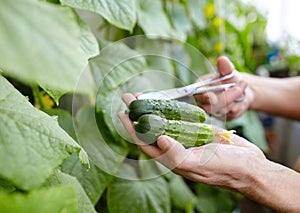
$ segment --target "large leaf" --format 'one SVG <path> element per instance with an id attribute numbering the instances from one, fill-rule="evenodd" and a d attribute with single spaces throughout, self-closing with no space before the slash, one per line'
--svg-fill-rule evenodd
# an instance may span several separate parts
<path id="1" fill-rule="evenodd" d="M 107 21 L 116 26 L 120 28 L 132 31 L 132 30 L 136 23 L 136 4 L 135 0 L 85 0 L 81 1 L 75 0 L 61 0 L 62 3 L 69 6 L 98 13 L 99 14 L 104 17 Z"/>
<path id="2" fill-rule="evenodd" d="M 98 85 L 98 91 L 96 101 L 96 110 L 98 118 L 103 117 L 105 123 L 115 138 L 119 136 L 114 125 L 115 124 L 120 128 L 120 121 L 117 116 L 118 112 L 124 109 L 125 106 L 121 99 L 122 94 L 125 92 L 132 92 L 126 87 L 122 87 L 129 81 L 136 76 L 143 72 L 146 65 L 146 60 L 140 53 L 131 49 L 123 43 L 120 42 L 107 45 L 101 49 L 101 54 L 90 61 L 91 70 L 96 80 L 96 85 Z M 99 124 L 104 122 L 100 119 Z M 104 127 L 99 127 L 101 131 Z"/>
<path id="3" fill-rule="evenodd" d="M 175 32 L 170 23 L 164 11 L 163 4 L 164 3 L 160 0 L 138 0 L 138 8 L 139 6 L 138 13 L 138 23 L 139 25 L 144 31 L 147 36 L 155 38 L 168 38 L 174 37 L 172 38 L 176 38 L 180 37 L 173 32 Z"/>
<path id="4" fill-rule="evenodd" d="M 71 176 L 67 174 L 65 174 L 59 171 L 56 171 L 47 181 L 45 185 L 46 186 L 50 186 L 49 190 L 53 187 L 62 186 L 70 186 L 73 188 L 77 195 L 78 200 L 77 203 L 77 213 L 94 213 L 96 212 L 93 206 L 93 205 L 86 194 L 84 190 L 76 178 Z"/>
<path id="5" fill-rule="evenodd" d="M 226 123 L 226 128 L 229 129 L 235 129 L 240 136 L 244 137 L 250 141 L 255 144 L 262 150 L 266 152 L 268 151 L 268 146 L 265 135 L 264 131 L 263 126 L 256 112 L 249 110 L 240 117 L 236 119 Z"/>
<path id="6" fill-rule="evenodd" d="M 80 161 L 77 156 L 73 154 L 73 155 L 64 162 L 62 166 L 62 171 L 71 175 L 77 178 L 78 182 L 79 181 L 92 202 L 95 205 L 104 191 L 108 184 L 112 178 L 113 177 L 109 175 L 98 168 L 92 163 L 90 163 L 91 167 L 88 169 L 83 165 L 80 162 Z"/>
<path id="7" fill-rule="evenodd" d="M 136 180 L 132 180 L 118 179 L 109 186 L 108 191 L 108 204 L 109 212 L 113 213 L 117 213 L 121 212 L 126 213 L 141 213 L 139 212 L 148 213 L 162 212 L 166 213 L 171 212 L 170 207 L 170 200 L 168 188 L 167 183 L 163 177 L 147 180 L 138 180 L 138 177 L 135 177 Z M 129 173 L 130 177 L 134 176 L 135 170 L 129 165 L 125 164 L 123 168 L 124 173 Z"/>
<path id="8" fill-rule="evenodd" d="M 165 40 L 155 39 L 147 39 L 143 36 L 138 36 L 140 37 L 136 37 L 136 42 L 135 40 L 136 45 L 135 48 L 141 53 L 146 56 L 147 64 L 148 68 L 154 70 L 158 70 L 166 72 L 173 74 L 172 58 L 170 54 L 170 47 L 171 47 L 170 43 L 163 41 Z"/>
<path id="9" fill-rule="evenodd" d="M 23 213 L 27 212 L 34 213 L 62 213 L 60 212 L 69 213 L 77 213 L 77 199 L 75 191 L 72 187 L 68 186 L 60 186 L 47 189 L 34 190 L 27 194 L 21 193 L 16 193 L 4 194 L 0 193 L 0 206 L 1 212 L 6 213 Z"/>
<path id="10" fill-rule="evenodd" d="M 171 179 L 169 184 L 170 190 L 171 200 L 173 204 L 179 208 L 183 209 L 187 209 L 189 206 L 193 206 L 197 199 L 196 195 L 195 195 L 185 182 L 183 178 L 180 176 L 174 174 Z"/>
<path id="11" fill-rule="evenodd" d="M 203 29 L 205 28 L 207 23 L 206 22 L 206 18 L 204 14 L 204 10 L 206 3 L 206 1 L 193 0 L 189 0 L 188 3 L 188 9 L 192 20 L 195 26 L 199 28 L 199 29 Z"/>
<path id="12" fill-rule="evenodd" d="M 60 99 L 62 95 L 64 95 L 65 92 L 63 91 L 58 90 L 45 87 L 44 86 L 40 84 L 41 88 L 54 100 L 57 106 L 59 105 L 59 99 Z"/>
<path id="13" fill-rule="evenodd" d="M 79 152 L 82 161 L 88 162 L 86 154 L 74 140 L 60 127 L 55 119 L 40 111 L 35 108 L 4 78 L 0 76 L 0 138 L 0 176 L 10 181 L 20 188 L 26 190 L 37 187 L 42 184 L 45 179 L 53 172 L 53 169 L 60 165 L 62 161 L 66 158 L 73 152 Z"/>
<path id="14" fill-rule="evenodd" d="M 235 192 L 216 186 L 209 185 L 200 183 L 196 183 L 193 187 L 194 190 L 198 196 L 198 198 L 196 202 L 195 203 L 196 208 L 198 211 L 196 212 L 207 212 L 211 213 L 228 212 L 233 212 L 235 208 L 238 204 L 239 199 L 241 199 L 241 195 Z"/>
<path id="15" fill-rule="evenodd" d="M 79 16 L 77 16 L 77 21 L 80 28 L 80 34 L 81 42 L 81 47 L 83 50 L 87 58 L 90 58 L 95 56 L 99 54 L 99 50 L 98 43 L 95 37 L 89 27 L 85 22 L 81 20 Z"/>
<path id="16" fill-rule="evenodd" d="M 7 193 L 15 191 L 17 189 L 8 181 L 0 178 L 0 192 L 9 192 Z"/>
<path id="17" fill-rule="evenodd" d="M 73 124 L 73 118 L 69 112 L 65 110 L 57 108 L 52 108 L 54 109 L 50 109 L 44 110 L 47 114 L 56 118 L 57 116 L 57 120 L 61 128 L 62 128 L 75 140 L 77 139 Z"/>
<path id="18" fill-rule="evenodd" d="M 79 143 L 82 145 L 89 155 L 92 162 L 98 167 L 109 174 L 115 175 L 126 156 L 128 152 L 127 147 L 123 145 L 121 141 L 117 141 L 117 140 L 111 137 L 105 137 L 110 133 L 101 132 L 100 134 L 97 124 L 95 114 L 95 109 L 91 107 L 82 107 L 76 115 L 76 132 Z M 103 131 L 107 131 L 104 127 Z M 105 123 L 102 124 L 105 125 Z"/>
<path id="19" fill-rule="evenodd" d="M 0 11 L 0 26 L 1 30 L 0 39 L 0 67 L 5 74 L 26 82 L 37 82 L 45 87 L 53 88 L 64 91 L 73 91 L 76 85 L 79 76 L 87 64 L 88 57 L 95 54 L 94 50 L 90 51 L 92 45 L 87 45 L 86 40 L 92 41 L 92 35 L 87 32 L 87 29 L 79 26 L 77 17 L 71 9 L 69 8 L 40 1 L 32 0 L 25 1 L 21 0 L 9 1 L 11 0 L 2 0 Z M 94 41 L 92 44 L 97 45 Z"/>
<path id="20" fill-rule="evenodd" d="M 117 88 L 124 83 L 134 76 L 142 72 L 146 64 L 144 57 L 139 53 L 131 49 L 123 43 L 119 42 L 106 45 L 101 50 L 101 54 L 98 56 L 90 60 L 90 64 L 91 70 L 96 80 L 96 84 L 98 87 L 98 92 L 105 95 L 109 92 Z"/>
<path id="21" fill-rule="evenodd" d="M 177 2 L 167 2 L 167 11 L 169 14 L 171 18 L 170 18 L 178 36 L 184 41 L 186 40 L 188 34 L 192 32 L 192 23 L 188 17 L 186 12 L 186 8 L 181 4 Z"/>

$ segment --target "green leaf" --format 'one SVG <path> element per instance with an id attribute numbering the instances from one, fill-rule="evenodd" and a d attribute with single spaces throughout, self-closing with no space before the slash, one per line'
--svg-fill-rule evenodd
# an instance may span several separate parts
<path id="1" fill-rule="evenodd" d="M 0 193 L 0 206 L 1 212 L 10 213 L 22 213 L 26 212 L 35 213 L 62 213 L 60 212 L 69 213 L 77 213 L 77 200 L 75 191 L 72 187 L 68 186 L 60 186 L 47 189 L 41 189 L 32 191 L 27 194 L 18 192 L 14 193 L 6 194 Z"/>
<path id="2" fill-rule="evenodd" d="M 45 87 L 42 84 L 41 86 L 46 93 L 54 100 L 57 106 L 59 105 L 59 99 L 62 98 L 60 97 L 66 93 L 63 91 L 58 90 Z"/>
<path id="3" fill-rule="evenodd" d="M 104 130 L 104 126 L 101 122 L 105 122 L 105 125 L 112 136 L 116 139 L 120 138 L 120 134 L 122 135 L 126 135 L 126 133 L 123 125 L 118 117 L 118 112 L 123 111 L 125 111 L 126 107 L 124 103 L 120 97 L 124 94 L 124 90 L 120 89 L 113 92 L 111 92 L 106 95 L 101 95 L 103 94 L 98 93 L 96 99 L 96 112 L 98 127 L 100 131 Z"/>
<path id="4" fill-rule="evenodd" d="M 64 173 L 60 172 L 61 171 L 56 171 L 47 181 L 45 185 L 46 186 L 50 186 L 49 190 L 53 187 L 62 186 L 69 186 L 73 188 L 77 195 L 78 200 L 77 203 L 77 209 L 78 209 L 77 213 L 94 213 L 96 212 L 93 205 L 86 194 L 84 190 L 76 178 Z"/>
<path id="5" fill-rule="evenodd" d="M 75 125 L 77 137 L 79 142 L 84 148 L 88 153 L 91 160 L 97 167 L 111 175 L 115 175 L 123 161 L 128 152 L 127 147 L 119 141 L 112 137 L 109 132 L 105 133 L 107 127 L 103 129 L 105 135 L 103 135 L 103 132 L 99 132 L 96 120 L 95 113 L 95 109 L 91 107 L 83 107 L 76 113 L 76 120 Z M 105 125 L 105 123 L 102 124 Z"/>
<path id="6" fill-rule="evenodd" d="M 101 124 L 106 125 L 114 138 L 116 139 L 120 138 L 118 131 L 119 130 L 126 135 L 124 128 L 117 115 L 118 112 L 126 108 L 125 104 L 122 102 L 121 97 L 124 92 L 130 92 L 126 86 L 129 81 L 143 71 L 146 65 L 145 58 L 139 53 L 131 49 L 121 42 L 116 42 L 118 43 L 109 44 L 101 49 L 101 54 L 90 61 L 91 70 L 96 80 L 96 85 L 98 85 L 98 91 L 96 99 L 96 110 L 99 128 L 101 130 L 105 129 Z"/>
<path id="7" fill-rule="evenodd" d="M 117 88 L 124 83 L 134 76 L 142 72 L 146 64 L 144 57 L 139 53 L 131 49 L 124 44 L 120 42 L 116 42 L 107 45 L 101 49 L 101 54 L 98 56 L 90 60 L 90 64 L 91 70 L 96 80 L 96 84 L 98 87 L 98 92 L 105 95 L 109 92 Z"/>
<path id="8" fill-rule="evenodd" d="M 0 10 L 0 26 L 1 30 L 0 39 L 0 67 L 4 72 L 4 74 L 10 76 L 27 83 L 37 83 L 45 87 L 65 91 L 73 91 L 80 75 L 83 70 L 87 65 L 88 54 L 81 48 L 86 46 L 86 42 L 81 42 L 91 36 L 86 36 L 87 32 L 80 27 L 77 21 L 77 18 L 72 9 L 49 3 L 40 1 L 32 0 L 25 1 L 21 0 L 9 1 L 11 0 L 3 0 Z"/>
<path id="9" fill-rule="evenodd" d="M 173 65 L 175 70 L 176 76 L 181 81 L 181 85 L 177 85 L 180 86 L 184 86 L 195 82 L 195 73 L 192 72 L 190 68 L 191 60 L 190 62 L 190 57 L 187 52 L 185 48 L 185 44 L 175 43 L 171 46 L 171 57 L 175 59 L 174 60 Z"/>
<path id="10" fill-rule="evenodd" d="M 170 207 L 170 197 L 168 189 L 167 182 L 161 177 L 153 179 L 147 180 L 132 180 L 118 179 L 114 182 L 108 187 L 108 196 L 107 194 L 108 206 L 109 212 L 114 213 L 122 212 L 125 213 L 141 213 L 139 212 L 147 213 L 151 213 L 162 212 L 166 213 L 171 212 Z M 131 178 L 134 174 L 134 170 L 128 164 L 127 168 Z"/>
<path id="11" fill-rule="evenodd" d="M 92 163 L 89 164 L 91 165 L 90 169 L 88 169 L 83 165 L 80 162 L 80 161 L 77 156 L 73 154 L 72 156 L 65 161 L 62 165 L 62 170 L 63 172 L 71 175 L 77 178 L 77 179 L 81 184 L 86 193 L 94 205 L 96 204 L 107 186 L 107 184 L 111 181 L 112 177 L 98 168 Z"/>
<path id="12" fill-rule="evenodd" d="M 200 50 L 189 44 L 186 44 L 184 47 L 186 52 L 189 56 L 190 60 L 190 69 L 194 75 L 194 80 L 202 75 L 210 73 L 217 73 L 217 72 L 212 64 Z"/>
<path id="13" fill-rule="evenodd" d="M 229 212 L 233 212 L 235 208 L 238 204 L 238 200 L 241 198 L 240 194 L 234 192 L 217 186 L 209 185 L 200 183 L 196 183 L 196 184 L 192 186 L 198 196 L 198 198 L 196 202 L 195 201 L 196 209 L 200 212 L 210 213 Z"/>
<path id="14" fill-rule="evenodd" d="M 85 53 L 86 57 L 89 58 L 93 57 L 99 54 L 99 49 L 97 40 L 90 29 L 88 25 L 82 20 L 81 20 L 79 16 L 77 16 L 77 21 L 80 28 L 80 36 L 82 44 L 81 42 L 81 47 Z"/>
<path id="15" fill-rule="evenodd" d="M 136 37 L 136 49 L 145 56 L 145 57 L 147 61 L 147 65 L 148 69 L 155 70 L 163 71 L 168 73 L 173 74 L 172 60 L 170 52 L 170 47 L 171 47 L 170 43 L 166 42 L 163 40 L 155 39 L 157 40 L 151 39 L 147 39 L 143 36 L 139 37 Z"/>
<path id="16" fill-rule="evenodd" d="M 120 28 L 132 31 L 136 23 L 136 11 L 137 9 L 135 0 L 85 0 L 81 1 L 73 0 L 61 0 L 62 4 L 64 4 L 72 7 L 91 11 L 99 14 L 104 17 L 107 21 L 116 26 Z"/>
<path id="17" fill-rule="evenodd" d="M 166 8 L 168 12 L 170 15 L 172 23 L 176 31 L 176 32 L 181 39 L 179 40 L 185 41 L 187 37 L 187 35 L 191 33 L 192 31 L 192 26 L 191 22 L 186 13 L 185 9 L 183 5 L 177 2 L 167 2 L 167 4 Z"/>
<path id="18" fill-rule="evenodd" d="M 229 129 L 235 129 L 240 136 L 244 137 L 259 147 L 262 151 L 266 152 L 268 151 L 268 147 L 263 127 L 261 121 L 260 121 L 256 112 L 249 110 L 240 117 L 236 119 L 226 123 L 226 128 Z"/>
<path id="19" fill-rule="evenodd" d="M 7 192 L 9 193 L 15 191 L 16 189 L 13 184 L 6 180 L 0 178 L 0 192 Z"/>
<path id="20" fill-rule="evenodd" d="M 140 173 L 141 178 L 144 179 L 152 179 L 150 178 L 161 176 L 162 174 L 161 175 L 158 167 L 157 169 L 157 162 L 153 159 L 152 159 L 145 154 L 143 153 L 142 152 L 139 156 L 138 161 L 138 166 Z"/>
<path id="21" fill-rule="evenodd" d="M 206 18 L 204 14 L 204 8 L 206 4 L 206 1 L 193 0 L 189 0 L 188 3 L 188 7 L 191 18 L 195 26 L 200 29 L 204 29 L 205 28 L 207 24 L 206 22 Z"/>
<path id="22" fill-rule="evenodd" d="M 44 112 L 51 116 L 57 116 L 57 120 L 61 128 L 62 128 L 75 140 L 77 140 L 75 130 L 74 131 L 73 119 L 72 115 L 67 111 L 62 109 L 56 108 L 52 108 L 54 109 L 45 109 Z"/>
<path id="23" fill-rule="evenodd" d="M 164 11 L 163 6 L 163 2 L 160 0 L 139 0 L 138 3 L 138 23 L 139 25 L 143 30 L 145 32 L 146 36 L 153 38 L 178 38 L 179 36 L 174 33 L 174 30 L 171 25 Z"/>
<path id="24" fill-rule="evenodd" d="M 195 195 L 184 181 L 184 180 L 181 176 L 175 175 L 171 178 L 171 179 L 169 183 L 170 190 L 171 200 L 174 206 L 178 206 L 177 207 L 182 209 L 186 209 L 191 205 L 192 205 L 196 202 L 197 198 L 196 195 Z"/>
<path id="25" fill-rule="evenodd" d="M 53 169 L 60 165 L 64 159 L 74 152 L 79 152 L 80 157 L 83 162 L 88 163 L 87 155 L 81 148 L 64 130 L 60 128 L 56 120 L 33 107 L 24 96 L 23 96 L 4 78 L 0 75 L 0 130 L 0 176 L 8 180 L 14 184 L 19 188 L 26 190 L 32 189 L 41 185 L 44 181 L 53 171 Z"/>

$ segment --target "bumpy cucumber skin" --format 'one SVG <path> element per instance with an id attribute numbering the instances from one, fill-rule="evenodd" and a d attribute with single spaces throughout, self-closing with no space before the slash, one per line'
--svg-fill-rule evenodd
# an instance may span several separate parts
<path id="1" fill-rule="evenodd" d="M 133 122 L 134 127 L 135 125 L 136 136 L 141 140 L 149 144 L 152 144 L 156 142 L 158 137 L 164 133 L 165 131 L 165 124 L 164 119 L 159 116 L 151 114 L 146 114 L 139 117 L 138 121 Z"/>
<path id="2" fill-rule="evenodd" d="M 167 119 L 174 120 L 182 120 L 194 122 L 198 122 L 202 123 L 205 122 L 206 116 L 205 112 L 199 107 L 188 103 L 174 100 L 164 100 L 144 99 L 139 100 L 135 100 L 128 106 L 129 112 L 129 116 L 132 121 L 137 121 L 140 116 L 146 114 L 156 114 Z"/>
<path id="3" fill-rule="evenodd" d="M 214 139 L 214 132 L 210 125 L 202 123 L 197 123 L 179 120 L 169 120 L 153 114 L 145 114 L 140 117 L 137 122 L 134 122 L 137 137 L 141 140 L 150 144 L 155 143 L 157 139 L 160 135 L 167 135 L 173 138 L 182 144 L 187 147 L 196 146 L 200 146 L 213 141 Z"/>

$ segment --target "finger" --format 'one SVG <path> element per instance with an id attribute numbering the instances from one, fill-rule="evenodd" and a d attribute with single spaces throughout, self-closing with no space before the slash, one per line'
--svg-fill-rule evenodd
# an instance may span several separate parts
<path id="1" fill-rule="evenodd" d="M 121 121 L 131 137 L 132 137 L 135 142 L 135 143 L 143 145 L 146 144 L 146 143 L 138 139 L 135 133 L 135 130 L 131 120 L 130 119 L 128 115 L 123 112 L 119 112 L 118 115 Z"/>
<path id="2" fill-rule="evenodd" d="M 132 138 L 136 141 L 137 138 L 135 134 L 135 130 L 132 124 L 132 122 L 129 117 L 128 114 L 123 113 L 125 112 L 120 112 L 119 111 L 118 116 L 126 129 L 130 135 L 132 137 L 134 137 Z"/>
<path id="3" fill-rule="evenodd" d="M 133 95 L 137 100 L 138 98 L 138 96 L 144 93 L 140 92 L 136 92 L 138 93 L 134 93 Z"/>
<path id="4" fill-rule="evenodd" d="M 234 104 L 233 105 L 228 112 L 227 115 L 228 120 L 233 120 L 231 119 L 236 118 L 242 115 L 247 109 L 248 108 L 247 105 L 246 101 L 241 101 L 243 102 L 239 102 Z"/>
<path id="5" fill-rule="evenodd" d="M 191 152 L 187 149 L 181 144 L 172 138 L 168 136 L 163 135 L 158 138 L 157 143 L 158 147 L 160 148 L 163 153 L 164 154 L 160 156 L 155 160 L 157 160 L 166 166 L 171 169 L 173 169 L 176 167 L 180 167 L 180 163 L 181 164 L 186 160 L 188 156 Z"/>
<path id="6" fill-rule="evenodd" d="M 127 106 L 133 101 L 136 100 L 136 97 L 130 93 L 126 93 L 122 95 L 122 99 L 125 103 Z"/>
<path id="7" fill-rule="evenodd" d="M 199 105 L 206 104 L 216 104 L 218 102 L 217 95 L 213 92 L 206 92 L 208 93 L 200 94 L 195 94 L 194 97 L 196 101 Z"/>
<path id="8" fill-rule="evenodd" d="M 225 56 L 222 56 L 217 59 L 217 67 L 220 74 L 222 76 L 230 74 L 234 69 L 235 71 L 235 68 L 231 61 Z"/>
<path id="9" fill-rule="evenodd" d="M 135 142 L 143 152 L 153 158 L 156 158 L 163 154 L 163 152 L 157 147 L 153 145 L 150 145 L 138 139 L 135 133 L 135 130 L 130 119 L 129 118 L 128 114 L 126 114 L 123 112 L 119 112 L 118 115 L 123 124 L 128 132 Z"/>
<path id="10" fill-rule="evenodd" d="M 247 87 L 247 83 L 244 81 L 239 81 L 235 86 L 223 92 L 218 95 L 218 104 L 220 108 L 222 108 L 227 105 L 231 104 L 233 102 L 237 99 L 243 97 L 241 96 L 245 95 L 245 90 Z"/>

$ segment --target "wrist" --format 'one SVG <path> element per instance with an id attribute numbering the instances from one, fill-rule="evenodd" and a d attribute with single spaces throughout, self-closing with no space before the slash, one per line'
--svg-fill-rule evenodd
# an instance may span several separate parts
<path id="1" fill-rule="evenodd" d="M 264 168 L 267 163 L 268 165 L 268 160 L 267 160 L 263 158 L 258 158 L 251 156 L 252 157 L 245 158 L 245 162 L 241 162 L 238 169 L 237 176 L 233 182 L 232 188 L 248 197 L 253 197 L 253 194 L 256 194 L 257 188 L 261 186 L 260 179 L 261 175 L 260 173 Z"/>
<path id="2" fill-rule="evenodd" d="M 251 163 L 249 163 L 249 169 L 245 170 L 245 187 L 241 189 L 240 188 L 241 194 L 242 193 L 251 198 L 257 201 L 259 201 L 261 197 L 261 196 L 265 194 L 267 190 L 265 188 L 265 182 L 266 178 L 264 172 L 265 171 L 269 168 L 271 163 L 270 161 L 266 159 L 257 158 L 251 160 Z"/>
<path id="3" fill-rule="evenodd" d="M 248 86 L 245 91 L 247 104 L 247 109 L 255 110 L 257 109 L 256 104 L 256 100 L 255 102 L 257 91 L 256 86 L 255 86 L 258 79 L 255 78 L 257 77 L 246 73 L 240 73 L 242 74 L 242 78 L 248 85 Z"/>
<path id="4" fill-rule="evenodd" d="M 290 169 L 267 159 L 261 159 L 257 158 L 252 160 L 249 169 L 245 170 L 245 176 L 244 187 L 238 189 L 238 191 L 253 200 L 271 208 L 279 212 L 299 212 L 300 206 L 298 199 L 293 199 L 299 197 L 299 190 L 300 185 L 299 180 L 299 174 L 294 171 Z"/>

